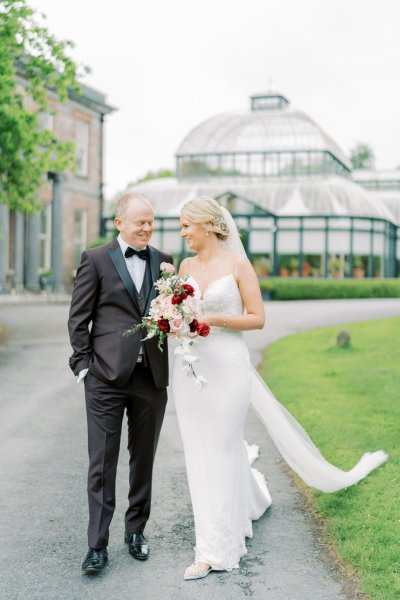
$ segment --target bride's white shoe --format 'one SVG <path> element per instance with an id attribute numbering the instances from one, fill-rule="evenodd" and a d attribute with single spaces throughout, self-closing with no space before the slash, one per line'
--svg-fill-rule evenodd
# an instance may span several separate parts
<path id="1" fill-rule="evenodd" d="M 184 580 L 191 580 L 200 579 L 205 577 L 213 570 L 211 566 L 207 567 L 203 567 L 199 564 L 193 563 L 195 564 L 193 564 L 187 568 L 184 574 Z"/>

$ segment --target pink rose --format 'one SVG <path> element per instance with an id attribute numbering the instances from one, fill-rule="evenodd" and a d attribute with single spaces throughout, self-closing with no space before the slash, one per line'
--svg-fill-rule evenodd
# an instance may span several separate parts
<path id="1" fill-rule="evenodd" d="M 171 263 L 163 262 L 160 264 L 160 268 L 161 272 L 165 272 L 171 275 L 175 273 L 175 269 L 173 265 Z"/>

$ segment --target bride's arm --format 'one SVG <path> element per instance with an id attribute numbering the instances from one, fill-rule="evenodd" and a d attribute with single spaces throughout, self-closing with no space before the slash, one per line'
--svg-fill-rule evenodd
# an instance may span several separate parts
<path id="1" fill-rule="evenodd" d="M 242 256 L 237 259 L 235 273 L 237 282 L 242 299 L 247 313 L 239 316 L 209 315 L 205 315 L 204 321 L 212 326 L 223 327 L 233 330 L 243 330 L 262 329 L 265 322 L 265 312 L 257 276 L 250 262 L 246 257 Z"/>

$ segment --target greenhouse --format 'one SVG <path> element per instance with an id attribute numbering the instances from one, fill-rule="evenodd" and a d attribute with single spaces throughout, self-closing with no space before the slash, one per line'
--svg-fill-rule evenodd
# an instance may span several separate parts
<path id="1" fill-rule="evenodd" d="M 287 99 L 278 93 L 252 95 L 250 111 L 217 115 L 198 125 L 185 137 L 176 154 L 176 178 L 156 179 L 132 186 L 129 190 L 146 194 L 152 202 L 157 218 L 153 244 L 178 256 L 185 256 L 185 247 L 178 235 L 180 210 L 184 203 L 200 195 L 211 195 L 232 212 L 239 228 L 248 254 L 260 276 L 268 274 L 278 275 L 334 277 L 392 277 L 397 275 L 400 250 L 398 227 L 399 202 L 388 203 L 374 196 L 366 187 L 352 179 L 351 165 L 341 148 L 309 116 L 291 107 Z"/>

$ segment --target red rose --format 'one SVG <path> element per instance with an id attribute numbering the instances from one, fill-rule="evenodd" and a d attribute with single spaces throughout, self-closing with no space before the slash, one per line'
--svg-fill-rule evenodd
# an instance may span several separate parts
<path id="1" fill-rule="evenodd" d="M 181 304 L 182 302 L 187 296 L 186 292 L 183 292 L 180 294 L 176 292 L 174 292 L 174 294 L 171 299 L 171 303 L 175 305 L 177 304 Z"/>
<path id="2" fill-rule="evenodd" d="M 187 296 L 193 296 L 194 294 L 194 288 L 189 284 L 183 284 L 182 286 L 185 291 Z"/>
<path id="3" fill-rule="evenodd" d="M 209 327 L 208 323 L 199 323 L 197 329 L 198 335 L 203 337 L 207 337 L 209 335 L 210 331 L 210 325 Z"/>
<path id="4" fill-rule="evenodd" d="M 162 332 L 166 334 L 167 333 L 170 331 L 170 325 L 168 320 L 163 318 L 162 318 L 158 320 L 157 324 L 159 328 Z"/>
<path id="5" fill-rule="evenodd" d="M 194 333 L 198 331 L 197 330 L 199 324 L 197 319 L 193 319 L 193 321 L 189 324 L 190 332 Z"/>

